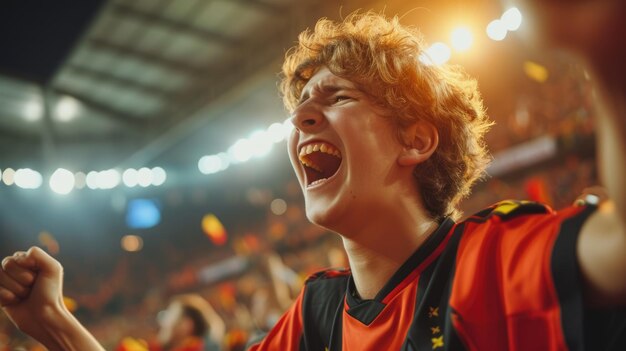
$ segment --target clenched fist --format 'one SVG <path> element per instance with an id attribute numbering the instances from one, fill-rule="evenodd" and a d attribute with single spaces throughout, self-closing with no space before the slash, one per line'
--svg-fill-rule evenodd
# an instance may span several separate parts
<path id="1" fill-rule="evenodd" d="M 36 339 L 51 350 L 103 350 L 97 342 L 78 322 L 66 308 L 63 301 L 62 284 L 63 270 L 61 264 L 38 247 L 33 247 L 25 252 L 21 251 L 3 259 L 0 271 L 0 303 L 2 309 L 16 326 L 25 333 Z"/>

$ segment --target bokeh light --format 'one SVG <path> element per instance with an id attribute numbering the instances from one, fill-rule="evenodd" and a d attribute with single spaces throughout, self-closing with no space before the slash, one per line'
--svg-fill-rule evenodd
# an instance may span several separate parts
<path id="1" fill-rule="evenodd" d="M 21 188 L 26 189 L 36 189 L 40 188 L 43 182 L 42 174 L 29 168 L 25 168 L 23 169 L 18 169 L 15 173 L 14 177 L 14 181 L 15 185 Z"/>
<path id="2" fill-rule="evenodd" d="M 80 110 L 81 106 L 79 101 L 69 96 L 62 96 L 58 101 L 56 105 L 55 116 L 57 121 L 64 122 L 69 122 L 77 117 L 78 113 Z"/>
<path id="3" fill-rule="evenodd" d="M 128 227 L 134 229 L 147 229 L 155 226 L 161 221 L 161 212 L 159 206 L 155 201 L 147 199 L 135 199 L 130 201 L 129 202 L 127 207 L 126 222 Z"/>
<path id="4" fill-rule="evenodd" d="M 143 167 L 138 170 L 137 175 L 137 182 L 139 186 L 143 187 L 147 187 L 151 185 L 152 183 L 152 170 L 146 167 Z"/>
<path id="5" fill-rule="evenodd" d="M 15 170 L 14 170 L 11 168 L 6 168 L 2 174 L 2 180 L 4 183 L 4 184 L 8 186 L 13 185 L 14 181 Z"/>
<path id="6" fill-rule="evenodd" d="M 440 42 L 433 43 L 429 48 L 428 47 L 425 51 L 419 58 L 422 63 L 429 65 L 441 65 L 445 63 L 450 59 L 451 55 L 451 50 L 449 46 L 444 43 Z"/>
<path id="7" fill-rule="evenodd" d="M 253 156 L 254 152 L 252 143 L 247 139 L 244 138 L 240 139 L 228 149 L 228 153 L 234 163 L 241 163 L 249 160 Z"/>
<path id="8" fill-rule="evenodd" d="M 86 184 L 89 189 L 98 189 L 98 172 L 94 171 L 90 171 L 86 176 Z"/>
<path id="9" fill-rule="evenodd" d="M 285 213 L 287 209 L 287 203 L 282 199 L 278 198 L 273 200 L 270 204 L 270 208 L 273 214 L 277 215 L 281 215 Z"/>
<path id="10" fill-rule="evenodd" d="M 122 237 L 121 242 L 121 247 L 126 251 L 131 252 L 135 252 L 140 251 L 143 247 L 143 239 L 140 237 L 136 235 L 126 235 Z"/>
<path id="11" fill-rule="evenodd" d="M 473 37 L 472 33 L 469 28 L 465 27 L 457 27 L 452 31 L 451 36 L 451 44 L 452 48 L 459 52 L 468 51 L 472 45 L 473 41 Z"/>
<path id="12" fill-rule="evenodd" d="M 207 214 L 202 218 L 201 225 L 203 231 L 215 245 L 219 245 L 220 246 L 225 244 L 227 240 L 227 236 L 226 229 L 218 218 L 213 214 Z"/>
<path id="13" fill-rule="evenodd" d="M 252 133 L 249 138 L 250 147 L 252 152 L 252 157 L 261 157 L 265 156 L 271 152 L 274 143 L 272 138 L 269 134 L 262 130 L 260 130 Z"/>
<path id="14" fill-rule="evenodd" d="M 268 127 L 267 132 L 268 136 L 272 142 L 277 143 L 282 141 L 287 137 L 286 132 L 287 128 L 281 123 L 273 123 Z"/>
<path id="15" fill-rule="evenodd" d="M 125 186 L 130 187 L 130 188 L 135 187 L 138 183 L 138 174 L 137 170 L 133 168 L 129 168 L 124 171 L 122 175 L 122 180 Z"/>
<path id="16" fill-rule="evenodd" d="M 546 82 L 549 77 L 549 73 L 548 69 L 544 66 L 538 63 L 531 61 L 525 61 L 523 64 L 523 68 L 524 72 L 528 77 L 537 82 L 542 83 Z"/>
<path id="17" fill-rule="evenodd" d="M 488 24 L 486 30 L 487 36 L 491 39 L 495 41 L 500 41 L 504 39 L 506 37 L 507 33 L 507 29 L 505 25 L 500 19 L 496 19 Z"/>
<path id="18" fill-rule="evenodd" d="M 76 189 L 83 189 L 86 185 L 86 174 L 83 172 L 77 172 L 74 174 L 75 178 L 75 185 L 74 185 Z"/>
<path id="19" fill-rule="evenodd" d="M 522 15 L 520 11 L 516 7 L 512 7 L 504 12 L 501 17 L 501 21 L 506 29 L 510 31 L 514 31 L 518 30 L 521 25 L 522 21 Z"/>
<path id="20" fill-rule="evenodd" d="M 50 178 L 49 183 L 50 187 L 52 191 L 58 194 L 63 195 L 69 194 L 72 190 L 74 188 L 75 180 L 74 174 L 70 171 L 63 168 L 59 168 L 54 172 Z"/>
<path id="21" fill-rule="evenodd" d="M 50 232 L 46 231 L 41 231 L 43 232 L 40 232 L 38 237 L 39 243 L 40 244 L 45 247 L 50 254 L 55 255 L 59 254 L 60 250 L 60 246 L 59 246 L 58 242 Z"/>
<path id="22" fill-rule="evenodd" d="M 43 110 L 41 102 L 35 100 L 31 100 L 24 105 L 23 110 L 23 117 L 26 121 L 31 122 L 35 122 L 41 120 L 43 114 Z"/>
<path id="23" fill-rule="evenodd" d="M 151 169 L 152 175 L 152 185 L 155 186 L 159 186 L 165 183 L 165 182 L 167 178 L 167 174 L 165 170 L 161 167 L 155 167 Z"/>
<path id="24" fill-rule="evenodd" d="M 96 182 L 97 188 L 102 189 L 110 189 L 114 188 L 119 185 L 121 180 L 121 176 L 119 171 L 114 169 L 110 169 L 108 170 L 101 171 L 97 173 Z"/>

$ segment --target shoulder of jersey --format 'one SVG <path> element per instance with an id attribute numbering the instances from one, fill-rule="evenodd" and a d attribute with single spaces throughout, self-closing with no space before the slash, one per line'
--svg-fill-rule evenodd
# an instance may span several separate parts
<path id="1" fill-rule="evenodd" d="M 504 220 L 506 220 L 525 215 L 548 214 L 555 212 L 548 206 L 537 202 L 520 200 L 504 200 L 493 205 L 467 218 L 467 221 L 478 221 L 480 222 L 488 220 L 496 216 Z"/>
<path id="2" fill-rule="evenodd" d="M 325 269 L 327 270 L 320 271 L 312 274 L 305 280 L 305 284 L 316 281 L 331 279 L 344 278 L 349 276 L 351 272 L 350 269 Z"/>

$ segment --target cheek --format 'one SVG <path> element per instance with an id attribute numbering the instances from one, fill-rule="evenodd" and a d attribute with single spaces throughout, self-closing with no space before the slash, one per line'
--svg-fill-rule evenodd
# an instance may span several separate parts
<path id="1" fill-rule="evenodd" d="M 287 142 L 287 149 L 290 162 L 295 173 L 298 174 L 299 167 L 300 163 L 297 153 L 297 147 L 299 140 L 299 133 L 294 128 L 288 137 Z"/>

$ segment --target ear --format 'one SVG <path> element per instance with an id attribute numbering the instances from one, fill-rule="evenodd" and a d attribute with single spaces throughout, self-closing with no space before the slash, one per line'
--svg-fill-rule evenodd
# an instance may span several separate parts
<path id="1" fill-rule="evenodd" d="M 434 125 L 428 121 L 419 120 L 404 130 L 403 135 L 402 134 L 405 143 L 405 147 L 398 157 L 397 161 L 400 166 L 414 166 L 423 162 L 430 158 L 438 146 L 439 139 L 438 132 Z"/>

